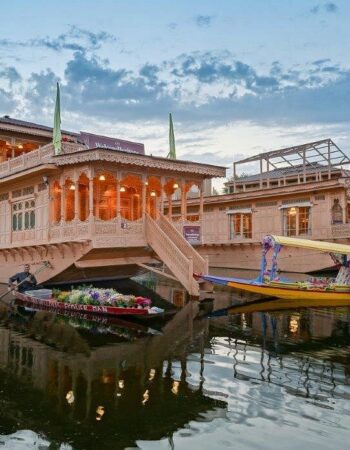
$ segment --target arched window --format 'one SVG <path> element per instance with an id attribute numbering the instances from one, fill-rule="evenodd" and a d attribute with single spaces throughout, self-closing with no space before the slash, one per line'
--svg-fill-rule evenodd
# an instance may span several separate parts
<path id="1" fill-rule="evenodd" d="M 94 216 L 102 220 L 110 220 L 116 217 L 117 197 L 116 193 L 117 185 L 116 179 L 113 175 L 106 173 L 100 173 L 95 177 L 93 181 L 94 189 Z"/>
<path id="2" fill-rule="evenodd" d="M 60 222 L 61 218 L 61 199 L 62 189 L 58 181 L 54 181 L 52 188 L 52 196 L 53 200 L 52 207 L 52 223 L 56 223 Z"/>
<path id="3" fill-rule="evenodd" d="M 161 194 L 161 183 L 159 178 L 154 176 L 150 176 L 147 180 L 146 199 L 146 211 L 154 220 L 157 216 L 158 204 Z"/>
<path id="4" fill-rule="evenodd" d="M 75 183 L 71 180 L 67 179 L 64 186 L 65 190 L 65 216 L 64 218 L 66 222 L 72 221 L 74 219 L 75 203 L 75 193 L 76 187 Z"/>
<path id="5" fill-rule="evenodd" d="M 141 218 L 142 214 L 142 181 L 140 177 L 136 175 L 126 175 L 120 182 L 120 209 L 121 217 L 127 220 L 133 221 Z"/>
<path id="6" fill-rule="evenodd" d="M 80 222 L 81 221 L 86 221 L 89 215 L 89 180 L 85 173 L 84 173 L 79 176 L 78 182 L 79 198 L 79 212 L 78 210 Z"/>
<path id="7" fill-rule="evenodd" d="M 200 188 L 196 181 L 191 181 L 186 184 L 185 189 L 186 199 L 193 198 L 199 198 L 200 196 Z M 186 207 L 186 220 L 190 221 L 194 221 L 194 222 L 199 220 L 199 204 L 195 206 Z"/>

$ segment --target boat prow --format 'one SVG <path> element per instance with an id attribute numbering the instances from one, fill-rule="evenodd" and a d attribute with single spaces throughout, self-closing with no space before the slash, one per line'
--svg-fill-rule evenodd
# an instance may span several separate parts
<path id="1" fill-rule="evenodd" d="M 15 296 L 18 303 L 29 305 L 35 308 L 63 312 L 72 312 L 72 311 L 86 314 L 87 315 L 122 316 L 128 318 L 132 318 L 132 317 L 144 319 L 149 319 L 157 317 L 164 317 L 165 315 L 174 314 L 176 310 L 166 311 L 166 313 L 163 309 L 157 308 L 142 308 L 132 307 L 100 306 L 86 304 L 75 304 L 58 301 L 53 298 L 44 299 L 31 295 L 25 293 L 15 292 Z"/>

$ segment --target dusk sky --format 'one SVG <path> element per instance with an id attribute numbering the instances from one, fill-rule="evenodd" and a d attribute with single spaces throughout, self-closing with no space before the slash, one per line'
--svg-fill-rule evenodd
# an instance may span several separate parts
<path id="1" fill-rule="evenodd" d="M 346 152 L 350 152 L 350 32 L 350 2 L 346 0 L 329 1 L 297 0 L 264 0 L 172 1 L 62 0 L 58 2 L 43 0 L 13 0 L 1 3 L 2 15 L 0 38 L 0 113 L 52 126 L 56 80 L 61 84 L 62 128 L 74 131 L 84 130 L 144 142 L 148 154 L 165 156 L 168 152 L 168 113 L 173 112 L 178 158 L 188 159 L 229 166 L 233 161 L 252 154 L 330 137 Z"/>

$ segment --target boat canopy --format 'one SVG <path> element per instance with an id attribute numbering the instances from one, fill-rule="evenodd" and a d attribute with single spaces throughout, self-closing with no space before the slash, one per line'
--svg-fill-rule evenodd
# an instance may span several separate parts
<path id="1" fill-rule="evenodd" d="M 315 241 L 307 239 L 303 239 L 281 236 L 269 235 L 264 238 L 264 241 L 272 240 L 274 244 L 278 244 L 281 246 L 286 246 L 317 250 L 322 251 L 326 253 L 335 253 L 347 255 L 350 255 L 350 245 L 339 244 L 337 243 L 319 241 Z"/>

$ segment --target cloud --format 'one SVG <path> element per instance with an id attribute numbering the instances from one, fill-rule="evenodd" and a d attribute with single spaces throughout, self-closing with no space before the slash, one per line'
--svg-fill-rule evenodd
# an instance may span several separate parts
<path id="1" fill-rule="evenodd" d="M 130 120 L 133 116 L 135 120 L 141 120 L 148 116 L 150 118 L 166 113 L 172 103 L 165 90 L 166 84 L 158 79 L 158 67 L 148 64 L 142 67 L 138 73 L 129 71 L 123 68 L 113 69 L 109 67 L 107 61 L 102 61 L 95 57 L 87 57 L 84 53 L 76 52 L 66 66 L 65 75 L 65 84 L 62 90 L 65 99 L 72 111 L 83 111 L 101 117 L 107 117 L 119 120 Z"/>
<path id="2" fill-rule="evenodd" d="M 9 114 L 11 114 L 17 106 L 17 103 L 12 93 L 5 90 L 6 89 L 0 88 L 0 115 Z"/>
<path id="3" fill-rule="evenodd" d="M 303 68 L 285 68 L 277 60 L 263 71 L 243 61 L 234 59 L 229 53 L 199 52 L 184 54 L 156 65 L 148 63 L 133 71 L 118 66 L 114 67 L 107 61 L 94 56 L 89 56 L 84 52 L 75 52 L 67 63 L 61 83 L 62 107 L 67 113 L 112 123 L 165 122 L 169 112 L 173 112 L 176 120 L 185 123 L 198 123 L 202 126 L 240 121 L 250 121 L 260 124 L 282 123 L 286 124 L 329 123 L 350 121 L 350 111 L 347 100 L 350 96 L 350 71 L 332 64 L 330 60 L 316 60 Z M 43 116 L 53 109 L 57 76 L 51 69 L 30 75 L 30 80 L 23 80 L 23 89 L 27 86 L 25 97 L 26 110 Z"/>
<path id="4" fill-rule="evenodd" d="M 324 6 L 326 12 L 330 13 L 334 13 L 338 11 L 338 7 L 335 3 L 331 2 L 327 2 Z"/>
<path id="5" fill-rule="evenodd" d="M 194 20 L 197 26 L 201 28 L 205 28 L 209 27 L 212 23 L 214 17 L 209 15 L 198 15 L 194 17 Z"/>
<path id="6" fill-rule="evenodd" d="M 168 24 L 168 27 L 172 30 L 176 30 L 174 29 L 178 28 L 178 23 L 174 22 L 172 22 Z"/>
<path id="7" fill-rule="evenodd" d="M 23 79 L 15 67 L 9 66 L 11 67 L 5 67 L 1 70 L 0 71 L 0 78 L 3 78 L 7 80 L 10 84 L 11 85 L 14 83 L 19 82 Z"/>
<path id="8" fill-rule="evenodd" d="M 327 59 L 323 59 L 317 60 L 312 62 L 312 64 L 318 66 L 322 65 L 331 61 L 329 58 L 325 58 Z"/>
<path id="9" fill-rule="evenodd" d="M 98 50 L 103 44 L 116 41 L 116 37 L 104 31 L 97 32 L 93 32 L 74 26 L 70 26 L 68 31 L 53 38 L 49 37 L 43 37 L 27 40 L 29 41 L 22 41 L 6 39 L 0 39 L 0 47 L 11 48 L 19 47 L 40 48 L 46 48 L 56 52 L 60 52 L 64 50 L 79 51 L 91 51 Z"/>
<path id="10" fill-rule="evenodd" d="M 323 12 L 328 13 L 335 13 L 337 12 L 339 8 L 338 7 L 335 3 L 331 2 L 325 2 L 327 3 L 319 4 L 314 6 L 310 9 L 310 13 L 315 14 L 315 15 Z"/>

